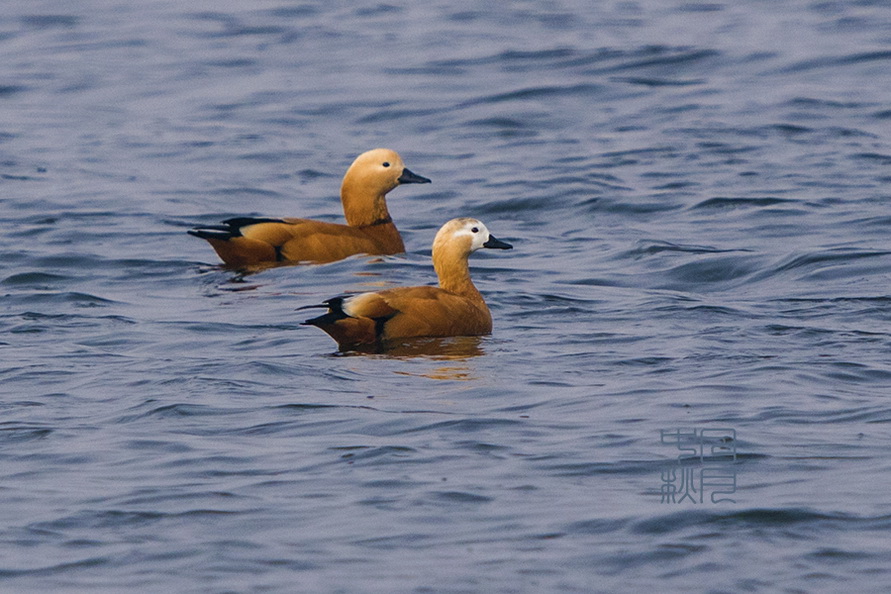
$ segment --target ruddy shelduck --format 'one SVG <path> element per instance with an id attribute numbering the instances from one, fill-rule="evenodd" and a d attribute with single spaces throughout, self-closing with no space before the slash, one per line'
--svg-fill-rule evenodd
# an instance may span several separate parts
<path id="1" fill-rule="evenodd" d="M 492 330 L 492 317 L 484 299 L 471 280 L 468 262 L 468 255 L 481 248 L 512 249 L 511 245 L 495 238 L 483 223 L 473 218 L 456 218 L 447 223 L 437 232 L 432 249 L 433 265 L 439 280 L 439 287 L 428 286 L 402 287 L 328 299 L 323 304 L 306 307 L 328 307 L 328 313 L 301 323 L 318 327 L 334 338 L 342 351 L 364 347 L 383 347 L 395 340 L 418 337 L 476 336 L 490 334 Z"/>
<path id="2" fill-rule="evenodd" d="M 403 241 L 388 212 L 385 195 L 399 185 L 411 183 L 430 183 L 429 179 L 415 174 L 405 166 L 400 156 L 393 150 L 380 148 L 368 151 L 358 156 L 345 174 L 341 188 L 341 199 L 347 225 L 297 218 L 258 218 L 242 217 L 225 220 L 222 225 L 203 226 L 188 230 L 189 234 L 207 240 L 226 265 L 236 268 L 283 262 L 332 262 L 357 254 L 384 255 L 404 252 Z"/>

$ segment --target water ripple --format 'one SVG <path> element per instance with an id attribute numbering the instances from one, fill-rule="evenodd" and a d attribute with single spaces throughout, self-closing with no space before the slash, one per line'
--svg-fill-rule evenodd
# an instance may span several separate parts
<path id="1" fill-rule="evenodd" d="M 793 584 L 802 591 L 883 591 L 887 575 L 888 411 L 891 253 L 887 249 L 889 166 L 887 37 L 891 16 L 882 2 L 632 2 L 343 4 L 270 2 L 238 8 L 171 2 L 82 2 L 43 13 L 30 3 L 7 3 L 0 39 L 0 185 L 3 189 L 0 342 L 3 556 L 0 574 L 7 591 L 273 591 L 426 591 L 686 591 L 769 591 Z M 429 247 L 438 226 L 458 215 L 478 216 L 516 249 L 499 255 L 483 249 L 470 259 L 473 277 L 493 313 L 492 336 L 411 340 L 392 351 L 337 353 L 328 336 L 303 326 L 295 308 L 346 291 L 435 283 Z M 305 216 L 340 222 L 340 179 L 356 153 L 388 145 L 434 184 L 394 189 L 387 203 L 407 245 L 404 256 L 356 257 L 323 266 L 280 266 L 248 274 L 223 270 L 210 246 L 185 234 L 191 226 L 237 216 Z M 672 507 L 660 502 L 661 473 L 678 448 L 660 439 L 663 429 L 731 427 L 737 431 L 737 502 Z"/>

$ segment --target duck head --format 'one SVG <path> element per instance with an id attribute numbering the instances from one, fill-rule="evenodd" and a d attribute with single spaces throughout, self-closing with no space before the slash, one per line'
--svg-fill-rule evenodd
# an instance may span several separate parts
<path id="1" fill-rule="evenodd" d="M 438 232 L 433 242 L 432 255 L 433 263 L 441 288 L 483 301 L 471 281 L 468 263 L 468 258 L 470 254 L 482 248 L 511 249 L 511 245 L 495 238 L 481 221 L 471 218 L 457 218 L 446 223 Z"/>
<path id="2" fill-rule="evenodd" d="M 355 226 L 369 225 L 389 221 L 389 214 L 387 210 L 385 199 L 386 194 L 400 184 L 415 183 L 430 183 L 429 179 L 416 174 L 407 169 L 402 159 L 396 151 L 380 148 L 368 151 L 358 156 L 349 168 L 344 177 L 341 189 L 341 197 L 348 224 Z"/>
<path id="3" fill-rule="evenodd" d="M 497 249 L 511 249 L 513 246 L 503 241 L 499 240 L 491 234 L 485 224 L 476 219 L 464 217 L 453 219 L 446 223 L 438 232 L 433 243 L 434 258 L 437 253 L 446 252 L 463 253 L 464 257 L 482 248 Z"/>

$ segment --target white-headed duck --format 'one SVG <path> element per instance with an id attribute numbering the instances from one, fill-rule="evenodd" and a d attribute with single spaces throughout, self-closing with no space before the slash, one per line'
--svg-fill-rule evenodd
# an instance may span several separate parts
<path id="1" fill-rule="evenodd" d="M 456 218 L 445 224 L 437 233 L 432 248 L 433 265 L 439 280 L 439 287 L 428 286 L 402 287 L 332 298 L 322 304 L 306 307 L 328 307 L 328 312 L 321 316 L 305 321 L 303 325 L 317 326 L 336 340 L 341 350 L 371 346 L 381 347 L 397 339 L 421 337 L 474 336 L 490 334 L 492 330 L 492 317 L 484 299 L 471 280 L 468 262 L 469 255 L 480 248 L 511 249 L 511 245 L 496 239 L 481 221 L 471 218 Z"/>

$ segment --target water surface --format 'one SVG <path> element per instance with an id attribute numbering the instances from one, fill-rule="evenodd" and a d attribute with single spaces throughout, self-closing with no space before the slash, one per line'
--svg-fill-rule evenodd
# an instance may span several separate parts
<path id="1" fill-rule="evenodd" d="M 0 452 L 0 585 L 7 591 L 487 591 L 883 591 L 888 579 L 891 312 L 888 189 L 891 178 L 891 9 L 883 2 L 658 2 L 372 3 L 66 2 L 47 0 L 10 6 L 0 26 L 0 219 L 0 296 Z M 343 292 L 434 282 L 428 248 L 438 226 L 454 216 L 477 216 L 515 250 L 473 255 L 472 272 L 496 319 L 492 337 L 426 341 L 383 354 L 337 354 L 334 343 L 294 309 Z M 352 258 L 323 266 L 283 267 L 245 276 L 221 269 L 212 250 L 184 230 L 235 215 L 304 216 L 339 221 L 339 179 L 357 153 L 376 146 L 392 147 L 432 185 L 396 188 L 388 203 L 408 247 L 405 256 Z M 736 478 L 732 502 L 666 497 L 666 471 L 699 473 L 718 466 Z M 705 455 L 679 464 L 671 430 L 732 431 L 735 459 Z"/>

